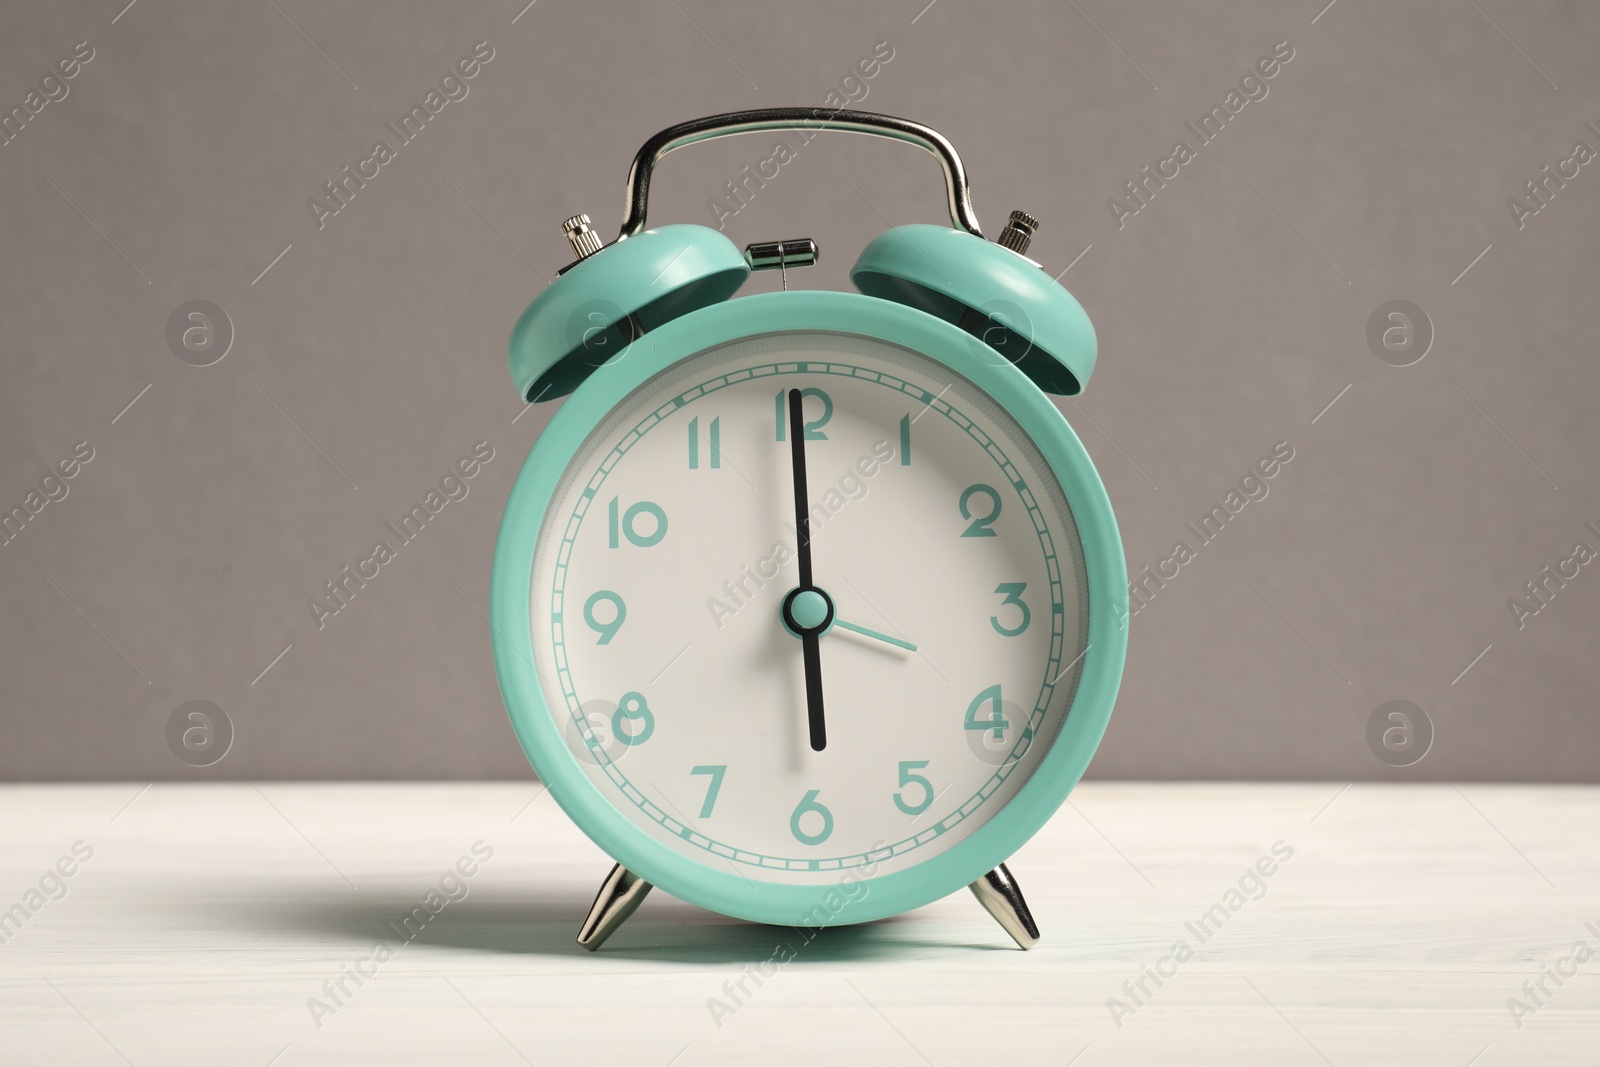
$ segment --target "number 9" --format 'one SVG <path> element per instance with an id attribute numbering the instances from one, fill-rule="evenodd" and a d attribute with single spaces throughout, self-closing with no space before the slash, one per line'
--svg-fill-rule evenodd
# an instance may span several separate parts
<path id="1" fill-rule="evenodd" d="M 590 596 L 583 607 L 584 620 L 590 628 L 600 635 L 597 644 L 602 645 L 608 644 L 615 636 L 622 626 L 627 614 L 625 603 L 617 593 L 607 590 L 601 590 Z M 609 622 L 603 622 L 595 617 L 595 606 L 602 602 L 608 602 L 614 605 L 614 616 Z"/>

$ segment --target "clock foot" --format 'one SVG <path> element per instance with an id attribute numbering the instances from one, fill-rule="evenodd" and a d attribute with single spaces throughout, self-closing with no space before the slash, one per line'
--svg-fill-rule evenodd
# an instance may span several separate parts
<path id="1" fill-rule="evenodd" d="M 1041 936 L 1016 881 L 1005 865 L 1002 864 L 968 886 L 978 900 L 1024 951 L 1035 946 Z"/>
<path id="2" fill-rule="evenodd" d="M 588 914 L 581 927 L 576 940 L 579 945 L 592 952 L 597 949 L 635 912 L 653 886 L 617 863 L 603 883 Z"/>

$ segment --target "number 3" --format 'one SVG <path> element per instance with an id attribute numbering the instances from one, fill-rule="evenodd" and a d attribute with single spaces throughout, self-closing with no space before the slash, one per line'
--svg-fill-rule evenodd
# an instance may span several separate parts
<path id="1" fill-rule="evenodd" d="M 1021 613 L 1020 619 L 1013 628 L 1002 625 L 997 615 L 991 617 L 990 622 L 995 631 L 1004 637 L 1017 637 L 1026 630 L 1031 620 L 1031 611 L 1021 597 L 1026 587 L 1026 583 L 1002 583 L 996 587 L 995 592 L 1004 596 L 1002 607 L 1013 605 L 1019 608 Z"/>

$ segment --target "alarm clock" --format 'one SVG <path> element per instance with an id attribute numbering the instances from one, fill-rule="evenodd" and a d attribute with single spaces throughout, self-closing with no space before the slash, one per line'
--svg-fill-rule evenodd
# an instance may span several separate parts
<path id="1" fill-rule="evenodd" d="M 980 231 L 962 162 L 948 139 L 927 126 L 881 114 L 784 107 L 711 116 L 664 129 L 639 149 L 627 181 L 627 214 L 616 240 L 604 245 L 585 214 L 563 224 L 576 259 L 527 308 L 510 336 L 509 369 L 527 403 L 564 399 L 529 454 L 508 500 L 493 563 L 491 623 L 495 662 L 509 717 L 531 764 L 562 809 L 615 862 L 577 936 L 591 950 L 616 931 L 653 887 L 732 918 L 807 929 L 866 922 L 922 906 L 966 885 L 1023 949 L 1039 931 L 1006 860 L 1044 824 L 1079 780 L 1106 727 L 1122 673 L 1128 624 L 1126 566 L 1113 511 L 1094 465 L 1050 396 L 1080 393 L 1096 364 L 1097 338 L 1081 305 L 1026 254 L 1038 221 L 1017 211 L 993 242 Z M 769 130 L 809 137 L 822 130 L 883 136 L 925 148 L 943 167 L 951 225 L 900 225 L 866 243 L 850 275 L 858 292 L 789 290 L 787 273 L 817 261 L 812 239 L 758 242 L 741 251 L 718 231 L 698 225 L 645 226 L 652 172 L 668 152 L 710 138 Z M 783 291 L 734 298 L 752 270 L 782 270 Z"/>

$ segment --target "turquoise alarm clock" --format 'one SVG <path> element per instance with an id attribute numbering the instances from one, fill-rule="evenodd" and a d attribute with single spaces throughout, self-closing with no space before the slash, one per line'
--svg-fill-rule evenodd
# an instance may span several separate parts
<path id="1" fill-rule="evenodd" d="M 916 122 L 861 112 L 781 108 L 712 116 L 668 128 L 644 143 L 632 166 L 621 234 L 605 245 L 582 214 L 563 226 L 578 258 L 527 308 L 510 337 L 510 371 L 527 402 L 566 397 L 533 448 L 509 498 L 494 559 L 491 612 L 495 660 L 511 722 L 533 766 L 563 810 L 616 863 L 579 930 L 579 944 L 596 949 L 655 887 L 733 918 L 806 928 L 865 922 L 921 906 L 966 885 L 1024 949 L 1039 933 L 1006 860 L 1042 826 L 1081 778 L 1110 717 L 1125 658 L 1128 592 L 1121 540 L 1104 487 L 1083 446 L 1047 394 L 1078 394 L 1096 364 L 1096 334 L 1078 302 L 1025 254 L 1038 222 L 1017 211 L 994 242 L 981 236 L 961 159 L 943 135 Z M 717 231 L 693 224 L 645 228 L 651 173 L 667 152 L 712 137 L 772 130 L 844 130 L 920 145 L 943 165 L 952 226 L 900 225 L 868 242 L 850 275 L 859 292 L 788 291 L 733 298 L 752 269 L 798 269 L 817 260 L 811 239 L 755 243 L 741 252 Z"/>

